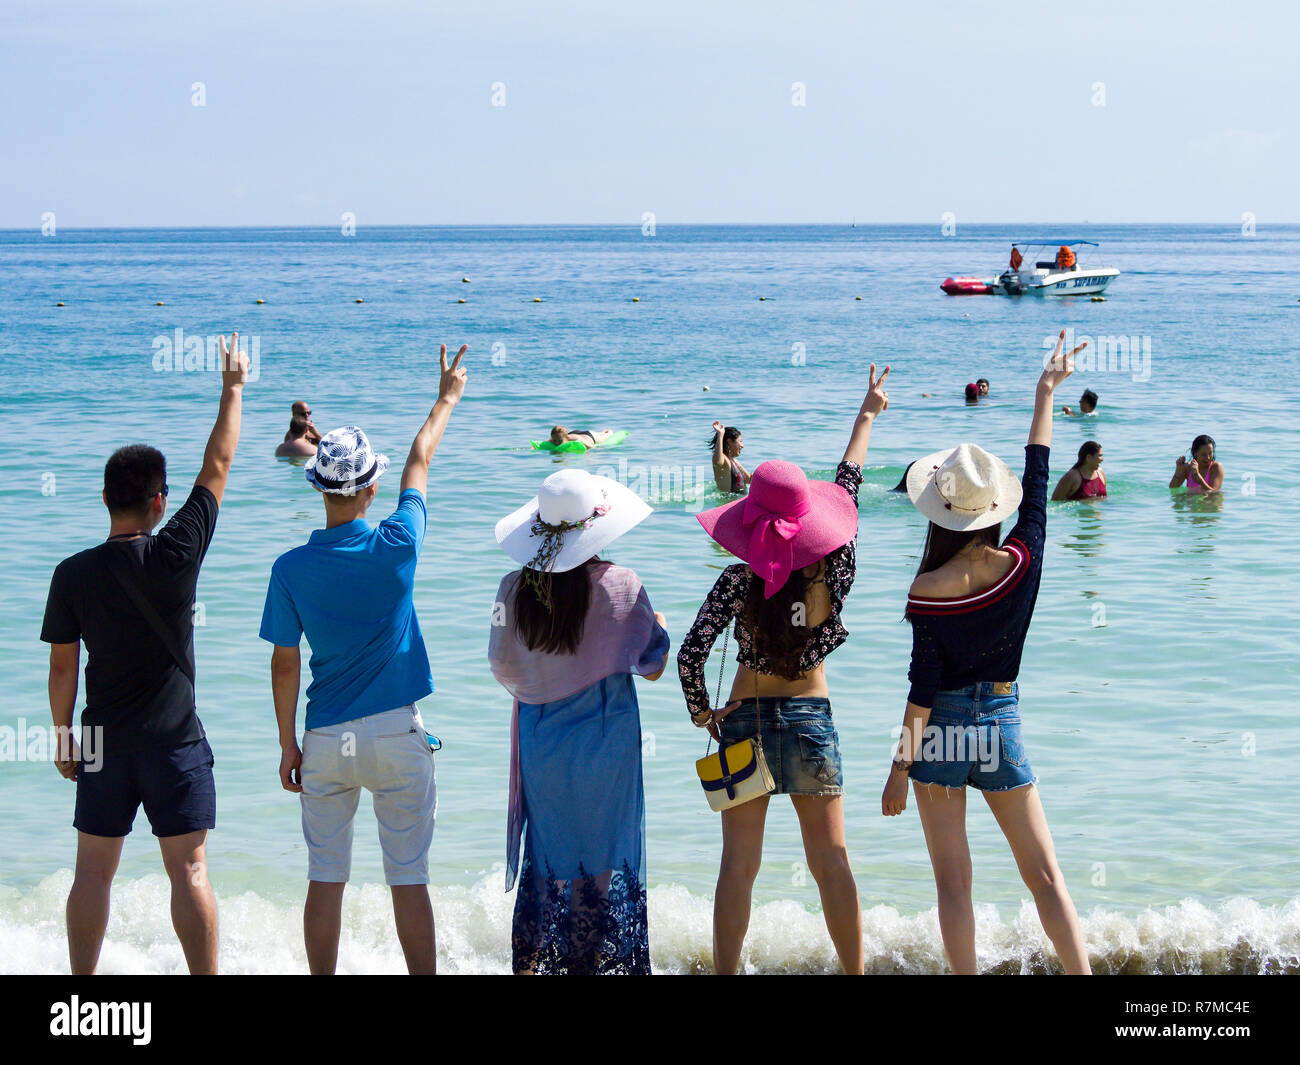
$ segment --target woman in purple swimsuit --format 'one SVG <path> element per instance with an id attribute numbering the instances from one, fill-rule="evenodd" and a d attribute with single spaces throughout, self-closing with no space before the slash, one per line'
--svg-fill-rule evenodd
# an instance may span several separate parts
<path id="1" fill-rule="evenodd" d="M 1089 440 L 1079 448 L 1076 464 L 1060 479 L 1052 495 L 1053 501 L 1107 497 L 1106 477 L 1100 466 L 1103 460 L 1102 447 L 1098 442 Z"/>

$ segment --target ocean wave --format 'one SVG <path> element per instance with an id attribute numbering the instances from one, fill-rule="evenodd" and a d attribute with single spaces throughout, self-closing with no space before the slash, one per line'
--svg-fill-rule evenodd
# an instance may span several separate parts
<path id="1" fill-rule="evenodd" d="M 1209 907 L 1193 898 L 1158 909 L 1127 913 L 1098 907 L 1081 916 L 1095 972 L 1106 974 L 1300 974 L 1300 898 L 1272 907 L 1240 896 Z M 440 973 L 509 973 L 513 896 L 503 892 L 502 874 L 496 871 L 470 887 L 433 887 Z M 101 973 L 182 974 L 185 962 L 170 923 L 167 879 L 160 874 L 115 883 L 112 912 L 100 965 Z M 222 972 L 252 974 L 307 973 L 299 905 L 271 901 L 251 891 L 219 898 Z M 63 913 L 72 872 L 63 869 L 26 892 L 0 887 L 0 974 L 56 974 L 68 972 Z M 839 971 L 821 914 L 792 901 L 771 901 L 754 907 L 743 960 L 746 972 L 762 974 L 814 974 Z M 657 973 L 706 973 L 710 969 L 712 901 L 679 885 L 654 886 L 648 894 L 652 963 Z M 867 972 L 879 974 L 943 973 L 946 968 L 935 909 L 907 915 L 889 906 L 876 906 L 863 911 Z M 345 897 L 338 969 L 342 973 L 404 973 L 387 889 L 380 884 L 349 885 Z M 1031 901 L 1025 900 L 1013 915 L 990 905 L 977 906 L 977 952 L 983 973 L 1040 974 L 1060 971 Z"/>

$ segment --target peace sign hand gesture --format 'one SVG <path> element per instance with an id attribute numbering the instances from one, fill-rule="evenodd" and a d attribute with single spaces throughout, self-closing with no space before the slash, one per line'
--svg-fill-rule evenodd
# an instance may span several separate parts
<path id="1" fill-rule="evenodd" d="M 890 372 L 890 366 L 886 366 L 878 379 L 876 375 L 876 365 L 871 363 L 869 373 L 869 389 L 860 409 L 860 415 L 869 415 L 873 418 L 887 409 L 888 403 L 888 394 L 884 387 L 887 378 Z"/>
<path id="2" fill-rule="evenodd" d="M 1038 386 L 1051 392 L 1074 372 L 1073 360 L 1075 355 L 1088 346 L 1087 340 L 1078 345 L 1067 355 L 1062 354 L 1066 330 L 1062 329 L 1059 335 L 1054 349 L 1051 355 L 1044 363 L 1044 367 Z"/>
<path id="3" fill-rule="evenodd" d="M 440 376 L 438 400 L 455 405 L 463 396 L 468 372 L 459 365 L 469 346 L 462 344 L 449 367 L 447 359 L 447 347 L 443 343 L 440 347 Z"/>

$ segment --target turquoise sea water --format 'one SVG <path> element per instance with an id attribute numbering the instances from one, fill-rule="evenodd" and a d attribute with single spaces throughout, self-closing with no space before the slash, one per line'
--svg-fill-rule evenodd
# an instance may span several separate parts
<path id="1" fill-rule="evenodd" d="M 0 412 L 9 442 L 0 454 L 0 625 L 6 690 L 0 726 L 48 724 L 40 618 L 53 565 L 105 536 L 101 465 L 114 446 L 144 440 L 166 451 L 174 506 L 196 474 L 220 390 L 214 373 L 156 371 L 155 356 L 177 337 L 237 331 L 258 344 L 238 460 L 199 589 L 199 709 L 216 754 L 220 825 L 209 841 L 227 971 L 305 971 L 299 927 L 306 866 L 296 798 L 280 790 L 266 646 L 256 636 L 270 561 L 322 524 L 321 503 L 297 467 L 271 458 L 295 398 L 310 400 L 320 429 L 359 423 L 398 469 L 437 389 L 437 343 L 468 343 L 469 387 L 431 469 L 430 524 L 415 595 L 438 689 L 422 710 L 439 737 L 439 821 L 431 858 L 444 971 L 507 970 L 511 898 L 501 892 L 509 709 L 484 660 L 492 601 L 506 563 L 491 528 L 563 463 L 618 474 L 647 494 L 657 511 L 609 554 L 639 573 L 677 643 L 727 557 L 704 536 L 692 514 L 716 502 L 705 447 L 714 418 L 743 429 L 749 468 L 766 458 L 794 459 L 814 476 L 832 477 L 873 361 L 892 364 L 890 408 L 875 427 L 861 502 L 858 579 L 844 614 L 851 637 L 826 668 L 844 756 L 847 832 L 867 924 L 869 969 L 910 972 L 942 969 L 932 877 L 914 806 L 896 820 L 879 817 L 879 795 L 906 692 L 910 631 L 899 619 L 923 538 L 923 521 L 892 487 L 911 458 L 969 438 L 1019 466 L 1044 339 L 1069 326 L 1078 337 L 1138 337 L 1139 366 L 1082 368 L 1063 388 L 1062 403 L 1091 386 L 1102 398 L 1096 418 L 1057 421 L 1052 474 L 1064 473 L 1084 439 L 1103 442 L 1112 498 L 1050 505 L 1046 570 L 1021 674 L 1023 730 L 1064 871 L 1100 969 L 1142 971 L 1293 971 L 1300 967 L 1300 731 L 1294 718 L 1300 612 L 1291 532 L 1300 321 L 1300 228 L 1086 226 L 1041 235 L 1099 240 L 1099 258 L 1123 270 L 1104 302 L 942 296 L 944 276 L 995 272 L 1011 240 L 1039 234 L 989 225 L 942 238 L 936 227 L 662 227 L 650 238 L 635 228 L 415 228 L 327 230 L 0 232 Z M 660 971 L 707 965 L 720 831 L 693 778 L 704 734 L 689 726 L 674 674 L 639 686 L 645 742 L 652 955 Z M 75 850 L 72 788 L 48 763 L 0 762 L 0 970 L 63 971 L 62 908 Z M 773 804 L 747 960 L 757 971 L 821 971 L 834 965 L 791 808 Z M 990 969 L 1041 970 L 1046 942 L 1000 833 L 975 795 L 968 809 L 982 960 Z M 142 816 L 124 852 L 104 969 L 159 972 L 181 969 L 156 848 Z M 368 802 L 362 804 L 340 965 L 353 971 L 400 970 Z M 1167 489 L 1175 458 L 1202 431 L 1214 436 L 1228 475 L 1221 500 L 1194 499 Z M 554 423 L 631 432 L 617 451 L 554 458 L 528 449 Z M 960 388 L 980 375 L 993 382 L 989 400 L 968 409 Z M 374 513 L 396 502 L 394 471 Z"/>

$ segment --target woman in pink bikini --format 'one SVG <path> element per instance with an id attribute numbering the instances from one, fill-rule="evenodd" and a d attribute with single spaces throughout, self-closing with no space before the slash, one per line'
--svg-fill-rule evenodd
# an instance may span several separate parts
<path id="1" fill-rule="evenodd" d="M 1053 501 L 1103 498 L 1107 496 L 1106 478 L 1101 466 L 1103 458 L 1102 447 L 1097 441 L 1086 441 L 1079 449 L 1076 464 L 1060 479 L 1052 495 Z"/>
<path id="2" fill-rule="evenodd" d="M 1186 484 L 1187 494 L 1201 494 L 1221 491 L 1225 476 L 1222 464 L 1215 459 L 1215 441 L 1208 434 L 1201 434 L 1195 438 L 1192 445 L 1190 461 L 1181 455 L 1177 458 L 1175 472 L 1169 484 L 1170 489 Z"/>

